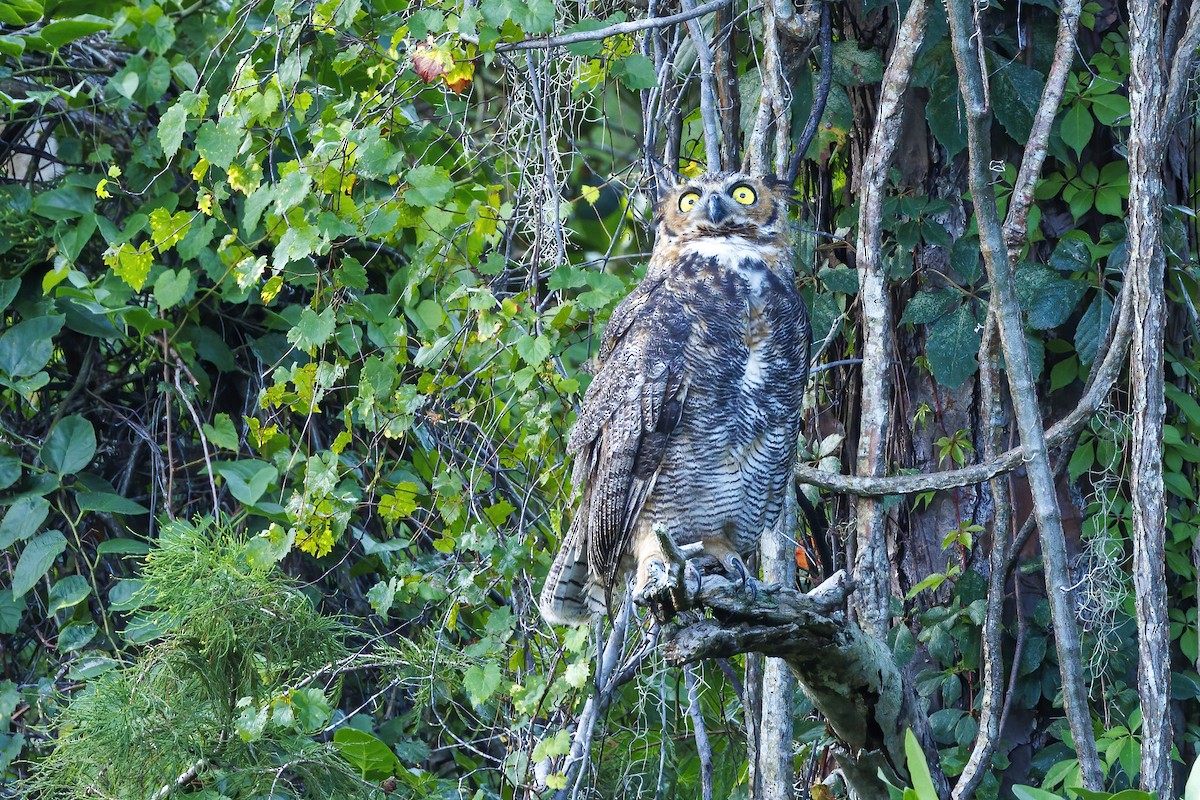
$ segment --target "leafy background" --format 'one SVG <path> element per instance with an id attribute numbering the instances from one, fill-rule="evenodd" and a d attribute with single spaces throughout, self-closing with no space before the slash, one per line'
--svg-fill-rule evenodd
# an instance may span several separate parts
<path id="1" fill-rule="evenodd" d="M 641 97 L 659 82 L 637 36 L 623 35 L 548 51 L 513 49 L 525 37 L 597 27 L 641 15 L 633 7 L 496 0 L 421 3 L 338 0 L 234 4 L 22 0 L 0 6 L 5 179 L 0 189 L 0 475 L 0 543 L 10 578 L 0 593 L 0 766 L 28 792 L 145 796 L 197 766 L 183 786 L 209 797 L 312 796 L 516 797 L 558 790 L 572 712 L 590 692 L 594 645 L 587 630 L 550 630 L 532 603 L 570 510 L 563 446 L 594 344 L 611 308 L 636 283 L 649 251 L 650 178 L 643 169 Z M 1079 394 L 1111 315 L 1124 264 L 1128 55 L 1121 18 L 1110 4 L 1091 3 L 1016 277 L 1047 409 L 1067 410 Z M 972 399 L 987 287 L 959 173 L 966 144 L 959 103 L 946 99 L 911 121 L 927 155 L 895 170 L 885 218 L 885 258 L 901 317 L 907 439 L 892 456 L 898 471 L 974 462 L 979 416 Z M 855 152 L 881 72 L 888 11 L 872 3 L 839 7 L 832 94 L 799 184 L 797 268 L 828 368 L 810 388 L 805 457 L 837 471 L 853 451 L 858 282 L 853 267 Z M 944 769 L 962 769 L 975 729 L 988 508 L 971 488 L 895 500 L 898 525 L 915 544 L 896 563 L 904 590 L 890 644 L 927 699 Z M 1111 789 L 1129 787 L 1138 775 L 1138 712 L 1131 637 L 1124 396 L 1116 396 L 1081 438 L 1068 467 L 1094 712 Z M 1165 482 L 1171 493 L 1169 572 L 1182 758 L 1197 743 L 1196 524 L 1197 402 L 1194 155 L 1179 155 L 1166 222 L 1171 313 Z M 1069 739 L 1055 706 L 1058 676 L 1035 548 L 1022 553 L 1008 638 L 1013 708 L 1026 738 L 999 756 L 979 795 L 993 798 L 1015 781 L 1055 792 L 1078 783 Z M 599 796 L 697 797 L 700 772 L 681 674 L 651 663 L 617 700 L 593 754 Z M 1039 4 L 998 11 L 989 50 L 998 153 L 1019 154 L 1049 65 L 1056 15 Z M 746 796 L 745 735 L 736 664 L 705 664 L 701 705 L 718 758 L 717 795 Z M 945 21 L 936 11 L 914 75 L 919 99 L 958 97 Z M 801 798 L 831 764 L 824 726 L 798 696 L 795 746 Z M 753 46 L 741 55 L 742 133 L 748 132 L 761 81 Z M 698 111 L 683 116 L 680 171 L 696 175 L 703 155 Z M 850 504 L 829 496 L 821 504 L 837 566 Z M 806 118 L 818 75 L 804 65 L 795 86 L 797 115 Z M 995 170 L 1002 203 L 1016 167 Z M 163 740 L 163 759 L 145 762 L 146 742 Z"/>

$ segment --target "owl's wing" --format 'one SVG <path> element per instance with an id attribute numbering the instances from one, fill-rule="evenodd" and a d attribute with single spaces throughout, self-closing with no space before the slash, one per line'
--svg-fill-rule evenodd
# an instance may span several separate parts
<path id="1" fill-rule="evenodd" d="M 684 354 L 691 330 L 690 317 L 683 305 L 659 281 L 630 295 L 612 315 L 601 349 L 603 364 L 585 395 L 567 450 L 576 458 L 575 479 L 583 493 L 575 521 L 581 554 L 586 553 L 590 574 L 610 590 L 621 558 L 628 547 L 636 520 L 654 484 L 670 438 L 681 417 L 687 386 Z"/>

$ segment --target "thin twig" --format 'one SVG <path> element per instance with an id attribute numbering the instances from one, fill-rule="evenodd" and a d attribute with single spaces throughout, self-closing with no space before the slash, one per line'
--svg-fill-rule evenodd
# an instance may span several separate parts
<path id="1" fill-rule="evenodd" d="M 688 700 L 688 713 L 693 723 L 696 747 L 701 769 L 701 790 L 702 800 L 713 800 L 713 775 L 714 771 L 713 756 L 699 698 L 698 682 L 695 665 L 686 665 L 683 671 Z"/>

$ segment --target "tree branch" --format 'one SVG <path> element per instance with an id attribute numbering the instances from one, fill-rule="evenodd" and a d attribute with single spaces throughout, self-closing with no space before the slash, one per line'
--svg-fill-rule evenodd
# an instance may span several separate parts
<path id="1" fill-rule="evenodd" d="M 918 709 L 915 697 L 905 686 L 902 676 L 885 644 L 848 621 L 842 608 L 853 587 L 842 570 L 808 594 L 774 584 L 760 586 L 754 595 L 720 575 L 705 576 L 699 587 L 685 587 L 681 598 L 684 608 L 708 608 L 714 617 L 664 630 L 664 656 L 677 665 L 753 651 L 784 659 L 807 694 L 847 750 L 842 763 L 858 797 L 872 800 L 888 795 L 877 773 L 880 766 L 896 780 L 907 780 L 904 751 L 904 731 L 914 726 Z"/>
<path id="2" fill-rule="evenodd" d="M 859 178 L 860 217 L 856 252 L 862 314 L 862 390 L 857 465 L 858 475 L 881 476 L 888 466 L 887 445 L 892 387 L 893 315 L 881 258 L 883 202 L 888 168 L 896 148 L 904 109 L 903 98 L 909 82 L 915 57 L 923 40 L 928 9 L 927 0 L 913 0 L 897 33 L 896 43 L 882 80 L 877 120 Z M 865 498 L 856 504 L 856 553 L 853 571 L 861 592 L 855 604 L 860 623 L 875 636 L 885 636 L 888 627 L 891 575 L 886 542 L 886 513 L 881 502 Z"/>
<path id="3" fill-rule="evenodd" d="M 1164 58 L 1162 7 L 1159 3 L 1131 4 L 1129 26 L 1130 50 L 1129 94 L 1131 113 L 1129 160 L 1130 184 L 1128 215 L 1129 251 L 1126 279 L 1134 299 L 1133 339 L 1130 356 L 1131 434 L 1130 490 L 1132 511 L 1133 577 L 1138 648 L 1138 694 L 1143 714 L 1140 787 L 1161 797 L 1172 797 L 1170 694 L 1170 636 L 1167 609 L 1165 558 L 1165 503 L 1163 477 L 1162 442 L 1165 413 L 1163 343 L 1166 309 L 1164 280 L 1165 260 L 1161 237 L 1161 219 L 1164 190 L 1162 168 L 1165 145 L 1166 81 L 1161 69 Z"/>
<path id="4" fill-rule="evenodd" d="M 496 52 L 548 49 L 573 44 L 600 40 L 622 34 L 673 26 L 696 18 L 712 12 L 729 4 L 732 0 L 711 0 L 711 2 L 664 17 L 651 17 L 614 24 L 597 30 L 577 32 L 544 38 L 530 38 L 515 42 L 497 45 Z M 472 41 L 471 37 L 464 37 L 464 41 Z"/>
<path id="5" fill-rule="evenodd" d="M 969 155 L 968 174 L 983 257 L 993 292 L 1010 391 L 1028 474 L 1041 541 L 1054 634 L 1058 649 L 1065 711 L 1071 728 L 1085 786 L 1093 791 L 1102 788 L 1103 775 L 1097 753 L 1083 677 L 1080 642 L 1069 588 L 1071 583 L 1066 557 L 1066 544 L 1040 409 L 1013 279 L 1013 268 L 1004 239 L 989 172 L 991 115 L 983 69 L 982 34 L 972 16 L 973 5 L 961 0 L 948 0 L 952 46 L 966 112 Z"/>
<path id="6" fill-rule="evenodd" d="M 1024 450 L 1017 446 L 990 460 L 964 468 L 924 474 L 876 477 L 838 474 L 801 464 L 794 469 L 796 479 L 806 484 L 836 492 L 862 496 L 901 495 L 978 484 L 1014 469 L 1024 462 Z M 1132 330 L 1132 311 L 1129 293 L 1123 289 L 1109 340 L 1098 352 L 1106 352 L 1100 364 L 1092 369 L 1087 389 L 1074 410 L 1045 432 L 1046 447 L 1059 447 L 1073 437 L 1093 416 L 1111 392 L 1123 368 Z"/>

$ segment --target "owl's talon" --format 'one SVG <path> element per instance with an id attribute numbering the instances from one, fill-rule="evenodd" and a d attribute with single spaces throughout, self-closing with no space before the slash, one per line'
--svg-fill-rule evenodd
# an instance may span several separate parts
<path id="1" fill-rule="evenodd" d="M 732 555 L 726 562 L 727 571 L 732 579 L 740 582 L 744 591 L 750 596 L 751 600 L 756 600 L 758 596 L 758 581 L 750 574 L 741 558 Z"/>
<path id="2" fill-rule="evenodd" d="M 698 596 L 702 588 L 703 576 L 697 567 L 691 561 L 687 561 L 685 567 L 685 586 L 688 579 L 694 579 L 695 583 L 695 588 L 694 592 L 690 592 L 688 596 Z"/>

